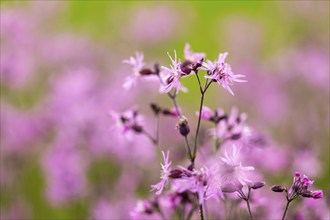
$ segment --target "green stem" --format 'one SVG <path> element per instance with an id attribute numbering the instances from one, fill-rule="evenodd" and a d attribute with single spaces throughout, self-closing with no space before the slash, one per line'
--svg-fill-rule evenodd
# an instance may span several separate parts
<path id="1" fill-rule="evenodd" d="M 189 158 L 191 161 L 191 163 L 193 159 L 192 158 L 192 154 L 188 140 L 187 136 L 185 136 L 185 140 L 187 148 Z"/>
<path id="2" fill-rule="evenodd" d="M 208 84 L 208 78 L 205 83 L 204 90 L 201 91 L 201 98 L 199 110 L 199 114 L 197 126 L 196 131 L 195 137 L 194 148 L 192 158 L 192 164 L 193 166 L 197 155 L 197 150 L 198 136 L 200 128 L 201 122 L 202 109 L 204 101 L 204 98 L 206 91 L 209 87 L 212 82 L 211 80 Z"/>
<path id="3" fill-rule="evenodd" d="M 199 206 L 199 211 L 201 219 L 202 220 L 204 220 L 204 217 L 203 206 L 201 203 Z"/>
<path id="4" fill-rule="evenodd" d="M 288 209 L 289 205 L 292 200 L 289 200 L 288 198 L 285 210 L 283 214 L 282 220 L 284 220 Z"/>
<path id="5" fill-rule="evenodd" d="M 251 220 L 253 220 L 252 214 L 250 206 L 249 199 L 246 200 L 247 204 L 248 210 L 250 217 Z"/>

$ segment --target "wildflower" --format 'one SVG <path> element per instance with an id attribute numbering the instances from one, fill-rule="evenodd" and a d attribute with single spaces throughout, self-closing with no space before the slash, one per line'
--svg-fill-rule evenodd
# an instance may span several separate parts
<path id="1" fill-rule="evenodd" d="M 143 127 L 140 125 L 142 121 L 142 117 L 138 114 L 137 110 L 129 110 L 121 114 L 117 114 L 119 113 L 113 111 L 109 113 L 114 119 L 116 122 L 116 127 L 120 130 L 125 134 L 126 133 L 129 131 L 133 131 L 137 133 L 139 133 L 143 131 Z"/>
<path id="2" fill-rule="evenodd" d="M 322 190 L 318 190 L 314 191 L 308 190 L 308 187 L 313 186 L 311 185 L 315 182 L 311 180 L 305 175 L 302 176 L 300 172 L 296 172 L 294 176 L 294 180 L 292 185 L 291 186 L 288 191 L 285 187 L 279 186 L 274 186 L 272 187 L 272 191 L 277 192 L 281 192 L 286 191 L 288 200 L 291 201 L 300 196 L 307 198 L 310 198 L 319 199 L 323 197 L 323 192 Z"/>
<path id="3" fill-rule="evenodd" d="M 244 75 L 238 75 L 233 73 L 231 67 L 228 63 L 225 63 L 225 60 L 228 54 L 227 52 L 224 53 L 220 53 L 217 61 L 213 62 L 209 60 L 208 61 L 203 63 L 203 68 L 200 68 L 207 71 L 209 73 L 205 77 L 213 80 L 223 86 L 223 88 L 227 90 L 230 94 L 235 95 L 229 86 L 230 85 L 234 82 L 245 82 L 247 81 L 240 78 L 245 77 Z"/>
<path id="4" fill-rule="evenodd" d="M 222 110 L 223 109 L 218 110 L 214 117 L 213 116 L 212 121 L 217 122 L 218 122 L 217 127 L 216 129 L 211 129 L 211 133 L 217 138 L 219 138 L 223 141 L 230 139 L 235 140 L 240 139 L 242 135 L 245 128 L 246 128 L 245 123 L 247 116 L 245 113 L 239 114 L 237 108 L 232 108 L 230 114 L 228 115 L 224 114 Z"/>
<path id="5" fill-rule="evenodd" d="M 214 187 L 210 185 L 211 174 L 207 168 L 208 167 L 204 167 L 199 170 L 194 169 L 192 170 L 187 169 L 183 167 L 180 167 L 182 170 L 181 178 L 177 179 L 176 178 L 177 188 L 178 192 L 181 193 L 188 191 L 195 193 L 197 193 L 199 202 L 199 204 L 202 204 L 204 200 L 206 200 L 214 196 L 213 190 L 207 190 Z"/>
<path id="6" fill-rule="evenodd" d="M 205 56 L 205 53 L 196 53 L 192 52 L 192 51 L 189 44 L 187 42 L 184 48 L 184 59 L 185 57 L 187 63 L 191 64 L 192 68 L 191 67 L 190 72 L 194 67 L 192 66 L 195 66 L 195 68 L 201 65 L 203 60 Z"/>
<path id="7" fill-rule="evenodd" d="M 203 106 L 202 108 L 201 115 L 201 119 L 206 120 L 210 120 L 212 118 L 213 114 L 212 110 L 208 107 L 207 106 Z M 199 116 L 199 112 L 196 112 L 196 115 Z"/>
<path id="8" fill-rule="evenodd" d="M 225 151 L 225 157 L 220 157 L 220 158 L 224 163 L 223 169 L 222 172 L 223 175 L 222 180 L 222 184 L 226 184 L 230 182 L 237 184 L 247 185 L 247 183 L 251 183 L 252 181 L 248 179 L 247 174 L 250 171 L 254 170 L 254 167 L 250 166 L 242 166 L 239 156 L 240 148 L 238 150 L 234 144 L 233 147 L 232 155 L 228 155 L 227 151 Z"/>
<path id="9" fill-rule="evenodd" d="M 180 81 L 181 77 L 186 75 L 186 73 L 181 70 L 181 64 L 180 59 L 178 62 L 177 59 L 176 51 L 174 51 L 174 61 L 173 59 L 168 52 L 168 56 L 170 57 L 172 64 L 171 66 L 170 64 L 170 69 L 164 66 L 161 67 L 163 71 L 161 77 L 165 83 L 165 85 L 161 87 L 160 91 L 166 93 L 170 92 L 173 88 L 176 89 L 176 94 L 180 90 L 186 93 L 187 89 L 181 85 Z"/>
<path id="10" fill-rule="evenodd" d="M 137 81 L 139 77 L 143 76 L 150 75 L 154 74 L 152 70 L 147 68 L 144 68 L 145 64 L 143 61 L 144 57 L 143 53 L 136 52 L 136 58 L 132 57 L 132 56 L 127 60 L 123 60 L 123 64 L 124 63 L 131 65 L 133 72 L 133 74 L 132 75 L 127 77 L 123 86 L 126 90 L 128 90 L 134 86 L 135 86 Z"/>
<path id="11" fill-rule="evenodd" d="M 169 161 L 169 152 L 168 150 L 166 156 L 165 154 L 162 150 L 163 160 L 164 158 L 164 164 L 161 164 L 161 169 L 162 167 L 161 173 L 160 182 L 156 184 L 151 186 L 152 188 L 151 192 L 152 191 L 157 190 L 156 193 L 156 195 L 160 195 L 162 192 L 168 181 L 169 177 L 171 174 L 171 170 L 170 166 L 172 162 Z"/>

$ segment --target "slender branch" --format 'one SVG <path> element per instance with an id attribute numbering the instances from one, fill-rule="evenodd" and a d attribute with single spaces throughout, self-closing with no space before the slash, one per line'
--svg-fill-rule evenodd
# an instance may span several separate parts
<path id="1" fill-rule="evenodd" d="M 205 83 L 204 90 L 201 91 L 201 98 L 199 112 L 198 122 L 196 130 L 195 138 L 194 149 L 192 159 L 192 163 L 194 166 L 194 162 L 196 158 L 198 137 L 199 132 L 200 128 L 201 121 L 202 109 L 204 101 L 204 96 L 206 92 L 206 91 L 209 87 L 212 82 L 211 80 L 209 84 L 208 82 L 208 78 Z"/>
<path id="2" fill-rule="evenodd" d="M 253 220 L 252 214 L 250 206 L 249 199 L 246 200 L 246 201 L 248 209 L 249 215 L 250 215 L 250 219 Z"/>
<path id="3" fill-rule="evenodd" d="M 192 158 L 192 154 L 188 140 L 187 136 L 185 136 L 185 140 L 188 152 L 189 158 L 191 161 L 191 163 L 193 159 Z"/>
<path id="4" fill-rule="evenodd" d="M 152 135 L 147 132 L 148 131 L 143 130 L 142 133 L 145 134 L 146 137 L 150 139 L 149 140 L 155 144 L 156 146 L 158 143 L 157 139 L 155 139 Z"/>
<path id="5" fill-rule="evenodd" d="M 169 94 L 168 92 L 168 95 L 171 99 L 176 110 L 179 116 L 180 117 L 181 117 L 181 113 L 177 104 L 176 97 L 175 91 L 176 92 L 175 90 L 173 94 Z"/>
<path id="6" fill-rule="evenodd" d="M 201 219 L 202 220 L 204 220 L 203 205 L 201 203 L 199 206 L 199 211 Z"/>
<path id="7" fill-rule="evenodd" d="M 198 73 L 196 70 L 195 74 L 200 88 L 200 92 L 202 93 L 203 91 L 200 80 L 199 75 L 198 77 Z"/>
<path id="8" fill-rule="evenodd" d="M 196 208 L 194 205 L 189 212 L 187 216 L 187 220 L 190 220 L 191 219 L 194 212 Z"/>
<path id="9" fill-rule="evenodd" d="M 284 220 L 288 209 L 289 205 L 292 200 L 288 199 L 287 202 L 285 210 L 282 217 L 282 220 Z"/>

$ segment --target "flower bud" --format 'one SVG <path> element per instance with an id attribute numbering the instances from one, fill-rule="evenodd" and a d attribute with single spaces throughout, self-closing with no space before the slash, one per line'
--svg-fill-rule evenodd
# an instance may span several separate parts
<path id="1" fill-rule="evenodd" d="M 308 190 L 302 190 L 300 194 L 301 196 L 307 198 L 311 198 L 312 196 L 312 191 Z"/>
<path id="2" fill-rule="evenodd" d="M 171 170 L 170 173 L 169 177 L 172 178 L 181 178 L 183 173 L 182 170 L 176 169 L 175 170 Z"/>
<path id="3" fill-rule="evenodd" d="M 131 128 L 137 133 L 141 133 L 143 131 L 143 127 L 135 124 L 135 126 L 134 124 Z"/>
<path id="4" fill-rule="evenodd" d="M 187 75 L 189 75 L 191 72 L 193 68 L 193 64 L 189 61 L 184 61 L 186 62 L 183 62 L 180 66 L 181 71 L 185 73 Z"/>
<path id="5" fill-rule="evenodd" d="M 148 68 L 144 68 L 139 71 L 139 72 L 141 76 L 151 75 L 155 73 L 150 69 Z"/>
<path id="6" fill-rule="evenodd" d="M 312 198 L 314 199 L 318 199 L 323 198 L 323 191 L 321 190 L 316 190 L 318 191 L 313 191 L 312 194 Z"/>
<path id="7" fill-rule="evenodd" d="M 185 118 L 184 116 L 180 118 L 178 124 L 177 122 L 177 126 L 176 126 L 182 136 L 187 136 L 189 133 L 190 131 L 190 127 L 189 129 L 187 118 Z"/>
<path id="8" fill-rule="evenodd" d="M 151 103 L 150 106 L 154 114 L 157 115 L 161 112 L 161 107 L 154 103 Z"/>
<path id="9" fill-rule="evenodd" d="M 258 189 L 263 187 L 264 185 L 265 187 L 265 182 L 256 182 L 254 183 L 249 187 L 253 189 Z"/>
<path id="10" fill-rule="evenodd" d="M 285 189 L 285 187 L 279 185 L 276 185 L 272 186 L 271 190 L 275 192 L 283 192 Z"/>

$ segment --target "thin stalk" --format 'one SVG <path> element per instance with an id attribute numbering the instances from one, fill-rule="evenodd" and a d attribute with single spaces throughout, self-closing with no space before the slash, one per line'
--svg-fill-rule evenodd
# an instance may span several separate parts
<path id="1" fill-rule="evenodd" d="M 191 161 L 192 163 L 192 154 L 188 140 L 187 136 L 185 136 L 185 140 L 186 144 L 189 157 L 189 158 Z"/>
<path id="2" fill-rule="evenodd" d="M 284 220 L 288 209 L 289 205 L 292 200 L 289 200 L 288 198 L 285 210 L 282 217 L 282 220 Z"/>
<path id="3" fill-rule="evenodd" d="M 249 214 L 251 220 L 253 220 L 252 214 L 250 206 L 249 199 L 246 200 Z"/>
<path id="4" fill-rule="evenodd" d="M 211 80 L 209 84 L 208 82 L 208 78 L 205 83 L 204 90 L 201 91 L 201 98 L 199 112 L 198 122 L 197 125 L 195 137 L 194 148 L 192 159 L 192 163 L 194 166 L 194 161 L 195 161 L 197 154 L 196 156 L 197 150 L 198 136 L 200 128 L 202 111 L 203 104 L 204 102 L 204 98 L 206 91 L 209 87 L 212 82 Z"/>
<path id="5" fill-rule="evenodd" d="M 142 132 L 148 139 L 149 137 L 149 140 L 155 144 L 156 146 L 158 142 L 151 134 L 150 134 L 146 131 L 144 129 Z"/>
<path id="6" fill-rule="evenodd" d="M 199 206 L 199 211 L 201 220 L 204 220 L 203 205 L 201 203 Z"/>
<path id="7" fill-rule="evenodd" d="M 189 212 L 187 216 L 187 220 L 190 220 L 191 219 L 196 207 L 194 205 Z"/>

